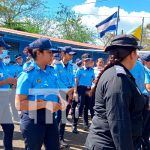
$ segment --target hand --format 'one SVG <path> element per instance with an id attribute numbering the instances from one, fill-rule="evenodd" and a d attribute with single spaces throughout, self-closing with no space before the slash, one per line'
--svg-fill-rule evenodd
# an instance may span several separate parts
<path id="1" fill-rule="evenodd" d="M 74 91 L 73 98 L 76 102 L 78 102 L 78 94 L 75 92 Z"/>
<path id="2" fill-rule="evenodd" d="M 60 100 L 61 108 L 62 111 L 66 110 L 66 108 L 68 104 L 69 103 L 64 100 Z"/>
<path id="3" fill-rule="evenodd" d="M 7 77 L 6 82 L 7 84 L 11 84 L 16 85 L 17 84 L 17 80 L 14 78 L 10 78 L 12 77 L 8 78 Z"/>
<path id="4" fill-rule="evenodd" d="M 72 101 L 73 97 L 72 93 L 68 95 L 68 101 Z"/>
<path id="5" fill-rule="evenodd" d="M 50 110 L 52 112 L 58 112 L 56 111 L 61 110 L 61 104 L 60 103 L 52 102 L 47 102 L 46 105 L 46 109 Z"/>
<path id="6" fill-rule="evenodd" d="M 74 90 L 74 88 L 70 88 L 67 92 L 68 96 L 69 95 L 73 94 Z"/>
<path id="7" fill-rule="evenodd" d="M 93 95 L 92 90 L 90 90 L 85 93 L 90 97 Z"/>

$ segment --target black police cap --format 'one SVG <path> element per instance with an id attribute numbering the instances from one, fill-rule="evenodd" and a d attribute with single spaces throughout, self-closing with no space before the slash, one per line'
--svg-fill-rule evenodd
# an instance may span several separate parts
<path id="1" fill-rule="evenodd" d="M 124 47 L 132 47 L 138 49 L 142 49 L 143 47 L 142 46 L 138 46 L 138 44 L 137 40 L 134 36 L 130 35 L 119 35 L 115 37 L 112 41 L 110 45 L 111 46 L 106 47 L 105 52 L 107 52 L 113 50 L 114 47 L 119 47 L 117 46 Z"/>

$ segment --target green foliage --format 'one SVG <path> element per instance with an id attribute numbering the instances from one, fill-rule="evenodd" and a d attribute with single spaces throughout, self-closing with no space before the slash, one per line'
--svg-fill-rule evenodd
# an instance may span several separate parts
<path id="1" fill-rule="evenodd" d="M 11 22 L 8 24 L 6 24 L 2 27 L 10 28 L 16 30 L 28 32 L 33 33 L 40 33 L 41 31 L 41 29 L 39 25 L 30 21 L 31 20 L 27 20 L 23 22 Z"/>
<path id="2" fill-rule="evenodd" d="M 14 25 L 11 25 L 12 23 L 15 24 L 14 22 L 18 22 L 18 21 L 21 17 L 30 16 L 33 12 L 36 13 L 38 12 L 36 11 L 44 7 L 43 3 L 45 2 L 42 0 L 0 0 L 0 14 L 1 22 L 2 26 L 3 24 L 10 28 Z"/>
<path id="3" fill-rule="evenodd" d="M 143 36 L 142 41 L 142 45 L 144 48 L 144 50 L 146 50 L 150 51 L 150 24 L 146 24 L 148 25 L 143 29 Z"/>
<path id="4" fill-rule="evenodd" d="M 82 24 L 81 17 L 81 16 L 75 14 L 72 10 L 65 6 L 61 4 L 60 5 L 60 6 L 57 12 L 56 11 L 56 16 L 55 18 L 57 22 L 60 22 L 57 25 L 57 30 L 59 30 L 61 35 L 63 36 L 61 37 L 65 39 L 72 40 L 82 42 L 90 42 L 94 43 L 93 35 L 93 31 L 92 31 L 88 28 Z"/>

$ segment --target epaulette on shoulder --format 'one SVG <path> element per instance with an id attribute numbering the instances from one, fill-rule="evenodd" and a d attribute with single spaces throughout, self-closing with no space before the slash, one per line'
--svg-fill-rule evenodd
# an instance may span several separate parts
<path id="1" fill-rule="evenodd" d="M 122 66 L 116 65 L 114 66 L 116 71 L 117 75 L 119 74 L 123 74 L 126 75 L 126 72 Z"/>
<path id="2" fill-rule="evenodd" d="M 30 66 L 24 69 L 25 72 L 29 72 L 34 69 L 34 66 Z"/>
<path id="3" fill-rule="evenodd" d="M 29 61 L 25 62 L 27 64 L 31 63 L 30 59 Z"/>
<path id="4" fill-rule="evenodd" d="M 47 65 L 48 67 L 53 68 L 55 67 L 51 65 Z"/>

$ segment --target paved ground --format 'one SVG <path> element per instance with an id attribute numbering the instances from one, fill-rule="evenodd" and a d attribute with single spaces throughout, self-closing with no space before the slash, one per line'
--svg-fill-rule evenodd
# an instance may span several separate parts
<path id="1" fill-rule="evenodd" d="M 82 131 L 83 126 L 80 120 L 79 127 L 79 134 L 73 134 L 71 131 L 71 125 L 67 125 L 65 139 L 70 145 L 70 148 L 67 149 L 71 150 L 83 150 L 84 148 L 84 144 L 88 133 L 83 130 Z M 20 129 L 19 125 L 15 125 L 15 129 L 14 136 L 13 144 L 14 150 L 24 150 L 24 144 L 23 139 L 20 132 L 19 127 Z M 3 133 L 1 127 L 0 129 L 0 150 L 4 150 L 2 140 Z M 44 150 L 44 148 L 41 149 Z"/>

